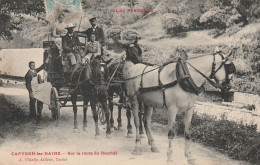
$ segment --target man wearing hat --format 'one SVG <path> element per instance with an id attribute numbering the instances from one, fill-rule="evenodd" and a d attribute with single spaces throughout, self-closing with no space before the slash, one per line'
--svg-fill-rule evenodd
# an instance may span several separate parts
<path id="1" fill-rule="evenodd" d="M 71 23 L 67 25 L 66 28 L 68 32 L 67 33 L 63 38 L 62 36 L 62 47 L 64 55 L 67 57 L 71 64 L 72 71 L 70 77 L 70 82 L 72 79 L 73 73 L 78 69 L 79 65 L 79 61 L 81 61 L 81 57 L 80 56 L 75 50 L 77 46 L 84 46 L 84 44 L 80 42 L 78 37 L 73 33 L 73 31 L 76 26 L 75 26 Z"/>
<path id="2" fill-rule="evenodd" d="M 97 26 L 97 24 L 96 17 L 94 17 L 90 19 L 89 20 L 92 27 L 87 29 L 88 30 L 82 32 L 85 33 L 87 36 L 88 37 L 88 41 L 90 41 L 91 35 L 92 34 L 94 33 L 96 37 L 96 41 L 98 41 L 103 47 L 105 44 L 104 39 L 105 41 L 103 29 L 101 27 Z"/>

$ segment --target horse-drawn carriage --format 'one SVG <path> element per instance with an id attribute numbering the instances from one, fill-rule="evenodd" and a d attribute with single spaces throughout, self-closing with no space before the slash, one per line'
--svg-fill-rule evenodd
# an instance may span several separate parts
<path id="1" fill-rule="evenodd" d="M 125 84 L 128 98 L 134 118 L 136 129 L 135 149 L 133 154 L 141 154 L 141 148 L 140 127 L 142 123 L 141 119 L 139 116 L 140 105 L 145 104 L 143 121 L 148 139 L 148 143 L 151 147 L 152 152 L 157 152 L 158 150 L 153 139 L 150 126 L 152 113 L 154 107 L 167 109 L 169 119 L 168 123 L 169 129 L 168 136 L 169 142 L 167 154 L 168 160 L 172 162 L 172 141 L 175 135 L 175 121 L 176 115 L 180 110 L 185 112 L 184 120 L 185 128 L 185 155 L 190 163 L 194 163 L 190 150 L 190 145 L 189 141 L 191 136 L 190 125 L 193 113 L 193 106 L 197 96 L 203 89 L 203 84 L 207 81 L 211 83 L 215 88 L 223 89 L 223 84 L 230 81 L 229 75 L 235 73 L 235 67 L 233 63 L 229 61 L 229 57 L 233 54 L 234 50 L 227 55 L 225 57 L 222 52 L 218 52 L 189 59 L 184 59 L 180 58 L 176 61 L 170 61 L 160 66 L 151 66 L 144 64 L 139 64 L 135 65 L 131 60 L 126 61 L 123 67 L 125 82 L 120 82 L 112 81 L 113 77 L 120 65 L 117 65 L 116 69 L 112 72 L 112 76 L 100 84 L 106 87 L 99 91 L 105 93 L 105 102 L 101 103 L 102 108 L 105 112 L 107 127 L 107 135 L 111 133 L 110 127 L 111 119 L 109 119 L 109 114 L 106 107 L 107 103 L 107 98 L 113 98 L 114 91 L 109 92 L 109 86 L 115 85 L 120 86 Z M 55 74 L 59 69 L 59 65 L 50 67 L 58 67 L 56 68 L 47 68 L 48 75 L 47 78 L 53 85 L 52 93 L 51 97 L 52 101 L 52 106 L 53 118 L 57 120 L 59 117 L 60 110 L 60 105 L 65 106 L 67 102 L 67 96 L 65 97 L 61 94 L 62 88 L 66 86 L 60 77 Z M 126 56 L 129 57 L 133 55 L 136 57 L 141 54 L 141 50 L 136 41 L 135 44 L 131 44 L 126 47 Z M 52 56 L 51 42 L 48 42 L 50 49 L 46 49 L 45 55 L 47 53 L 50 59 L 49 65 L 59 57 Z M 95 121 L 96 131 L 96 135 L 100 135 L 97 126 L 97 113 L 93 111 L 93 116 Z M 125 99 L 120 99 L 122 104 L 116 104 L 122 107 L 124 105 L 121 101 Z M 120 96 L 124 88 L 123 86 L 119 92 Z M 109 100 L 110 104 L 115 102 Z M 86 115 L 84 110 L 84 120 Z M 112 96 L 108 94 L 112 92 Z M 204 65 L 201 65 L 202 61 Z"/>
<path id="2" fill-rule="evenodd" d="M 48 58 L 48 64 L 45 69 L 46 71 L 43 78 L 45 82 L 51 82 L 52 86 L 50 98 L 50 104 L 49 109 L 50 108 L 53 120 L 58 123 L 60 116 L 60 111 L 61 107 L 71 107 L 74 105 L 67 104 L 71 99 L 73 92 L 77 91 L 80 84 L 79 78 L 74 84 L 71 84 L 65 76 L 66 76 L 68 70 L 69 61 L 61 55 L 59 50 L 57 46 L 54 41 L 53 42 L 50 37 L 48 40 L 43 42 L 44 54 L 44 62 Z M 113 90 L 115 86 L 120 86 L 117 90 L 118 95 L 122 95 L 124 91 L 122 83 L 125 83 L 119 78 L 123 78 L 122 73 L 118 73 L 118 68 L 123 66 L 119 64 L 120 65 L 112 65 L 113 69 L 110 69 L 109 76 L 105 84 L 108 88 L 109 85 Z M 106 123 L 105 113 L 99 101 L 96 105 L 99 120 L 102 124 Z M 82 37 L 85 41 L 85 45 L 87 40 L 87 36 L 81 33 L 76 33 L 77 37 Z M 84 101 L 80 93 L 76 96 L 76 100 L 81 102 Z M 113 99 L 115 96 L 112 94 L 112 96 L 108 94 L 108 98 Z M 78 47 L 78 51 L 84 49 L 84 46 Z M 113 102 L 114 104 L 121 106 L 123 104 Z M 84 106 L 84 102 L 81 104 L 76 107 L 80 107 Z M 115 92 L 110 90 L 113 94 Z M 103 65 L 107 65 L 104 62 Z M 120 102 L 123 99 L 121 98 Z M 112 102 L 108 103 L 112 104 Z M 111 105 L 110 108 L 111 110 Z"/>
<path id="3" fill-rule="evenodd" d="M 48 107 L 50 108 L 53 120 L 54 120 L 57 124 L 60 117 L 60 108 L 63 107 L 72 107 L 72 105 L 71 104 L 67 104 L 71 99 L 71 94 L 78 88 L 77 84 L 70 84 L 66 78 L 66 73 L 69 69 L 68 70 L 69 61 L 61 55 L 61 54 L 57 46 L 54 41 L 52 41 L 50 37 L 48 40 L 43 42 L 44 54 L 44 62 L 49 57 L 48 64 L 45 69 L 46 71 L 44 74 L 43 81 L 51 82 L 52 86 L 50 98 L 50 104 L 52 104 Z M 105 122 L 105 116 L 101 107 L 98 103 L 97 108 L 99 116 L 99 118 L 102 124 L 106 123 Z M 77 37 L 82 37 L 85 41 L 85 45 L 87 40 L 87 35 L 77 33 Z M 82 96 L 78 95 L 76 99 L 78 101 L 83 101 Z M 78 49 L 83 49 L 83 45 L 82 47 L 78 47 Z M 76 105 L 81 107 L 84 105 L 80 104 L 82 105 Z"/>

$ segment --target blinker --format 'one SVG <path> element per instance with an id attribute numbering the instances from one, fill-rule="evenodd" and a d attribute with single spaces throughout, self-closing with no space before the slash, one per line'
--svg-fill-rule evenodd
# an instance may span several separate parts
<path id="1" fill-rule="evenodd" d="M 226 74 L 232 74 L 236 72 L 236 68 L 233 62 L 232 62 L 228 64 L 225 63 L 224 66 L 225 68 Z"/>

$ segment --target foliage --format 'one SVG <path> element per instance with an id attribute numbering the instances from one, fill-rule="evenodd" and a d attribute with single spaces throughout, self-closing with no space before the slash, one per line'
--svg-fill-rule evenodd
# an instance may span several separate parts
<path id="1" fill-rule="evenodd" d="M 242 22 L 242 26 L 252 22 L 259 18 L 260 12 L 260 2 L 253 0 L 245 0 L 241 1 L 235 0 L 188 0 L 182 0 L 184 1 L 176 0 L 167 0 L 161 12 L 163 16 L 163 20 L 164 28 L 167 33 L 177 33 L 189 30 L 210 29 L 214 28 L 219 29 L 226 29 Z"/>
<path id="2" fill-rule="evenodd" d="M 20 27 L 24 19 L 23 18 L 23 14 L 31 15 L 35 16 L 40 13 L 45 11 L 44 8 L 44 1 L 40 0 L 22 0 L 24 1 L 18 0 L 11 0 L 13 1 L 7 0 L 1 0 L 0 3 L 0 37 L 7 40 L 11 40 L 13 38 L 11 32 L 14 30 L 22 30 Z"/>
<path id="3" fill-rule="evenodd" d="M 117 0 L 106 1 L 102 0 L 97 0 L 99 1 L 93 0 L 82 0 L 83 7 L 86 11 L 92 15 L 98 16 L 100 21 L 100 23 L 105 24 L 108 26 L 115 25 L 124 25 L 131 24 L 133 23 L 147 14 L 147 12 L 128 12 L 128 10 L 133 9 L 153 9 L 156 5 L 158 3 L 157 0 L 145 0 L 147 1 L 139 0 L 133 0 L 134 4 L 134 6 L 132 6 L 132 1 L 124 0 L 119 1 Z M 124 12 L 115 12 L 121 10 L 119 9 L 123 10 L 124 8 Z"/>
<path id="4" fill-rule="evenodd" d="M 173 33 L 177 33 L 193 29 L 197 26 L 198 18 L 201 14 L 200 8 L 198 4 L 203 3 L 204 0 L 200 2 L 195 0 L 185 1 L 174 0 L 174 2 L 169 0 L 165 2 L 165 5 L 162 10 L 162 20 L 164 28 L 168 34 Z"/>
<path id="5" fill-rule="evenodd" d="M 227 121 L 224 116 L 221 120 L 216 121 L 212 120 L 209 116 L 205 115 L 200 118 L 195 113 L 192 123 L 193 129 L 196 131 L 193 131 L 192 138 L 195 141 L 203 143 L 206 145 L 215 147 L 222 152 L 226 153 L 232 158 L 245 160 L 249 160 L 253 163 L 260 162 L 260 155 L 251 156 L 249 153 L 255 150 L 259 153 L 260 151 L 260 134 L 256 132 L 256 125 L 249 126 L 245 126 L 241 124 L 236 124 L 238 123 Z"/>
<path id="6" fill-rule="evenodd" d="M 209 10 L 202 14 L 199 21 L 201 22 L 199 23 L 207 23 L 207 26 L 213 28 L 224 29 L 228 27 L 233 25 L 235 21 L 239 19 L 240 15 L 236 10 L 237 9 L 232 9 L 230 13 L 230 8 L 222 8 L 215 6 Z"/>
<path id="7" fill-rule="evenodd" d="M 221 152 L 228 154 L 229 157 L 236 159 L 249 161 L 250 162 L 256 164 L 260 162 L 260 134 L 256 132 L 256 126 L 254 125 L 247 126 L 226 120 L 223 115 L 222 119 L 217 121 L 211 117 L 205 114 L 199 117 L 196 113 L 193 116 L 191 124 L 192 136 L 191 135 L 192 140 L 215 148 Z M 162 112 L 156 109 L 152 117 L 153 120 L 162 124 L 167 124 L 167 114 Z M 184 134 L 184 129 L 183 118 L 185 114 L 181 113 L 176 116 L 177 134 L 183 136 Z"/>

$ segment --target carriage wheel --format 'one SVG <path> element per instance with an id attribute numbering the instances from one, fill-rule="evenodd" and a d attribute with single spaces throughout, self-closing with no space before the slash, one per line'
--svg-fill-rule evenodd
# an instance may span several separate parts
<path id="1" fill-rule="evenodd" d="M 51 90 L 51 103 L 50 101 L 51 107 L 50 105 L 51 109 L 51 112 L 53 120 L 56 126 L 58 126 L 59 122 L 60 114 L 60 104 L 58 98 L 58 93 L 56 88 L 54 86 Z"/>
<path id="2" fill-rule="evenodd" d="M 99 119 L 102 125 L 104 125 L 106 123 L 106 119 L 104 110 L 102 109 L 102 105 L 99 103 L 97 103 L 96 107 Z"/>

